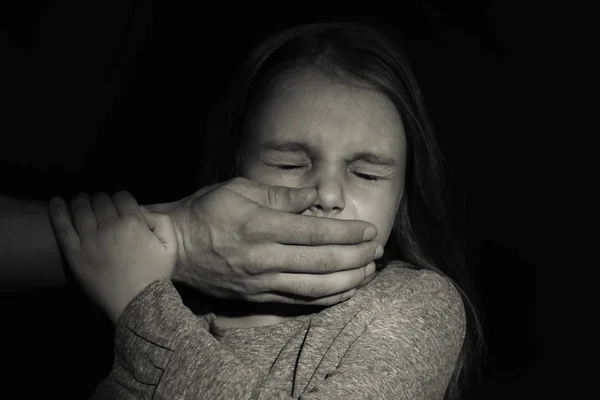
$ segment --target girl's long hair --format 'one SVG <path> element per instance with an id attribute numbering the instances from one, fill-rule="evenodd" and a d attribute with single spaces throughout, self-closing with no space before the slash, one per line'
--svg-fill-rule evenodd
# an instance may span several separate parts
<path id="1" fill-rule="evenodd" d="M 407 143 L 405 190 L 382 261 L 397 259 L 405 261 L 416 268 L 433 270 L 451 279 L 462 295 L 467 317 L 467 329 L 464 343 L 450 383 L 446 392 L 445 399 L 457 399 L 480 373 L 480 357 L 483 348 L 482 331 L 474 305 L 467 294 L 472 288 L 457 238 L 456 226 L 449 222 L 453 216 L 442 172 L 443 161 L 430 120 L 427 115 L 422 95 L 406 59 L 396 42 L 374 27 L 352 23 L 339 22 L 304 25 L 289 29 L 269 37 L 253 51 L 232 86 L 232 92 L 206 138 L 202 186 L 225 181 L 236 176 L 238 156 L 241 148 L 246 122 L 261 99 L 278 80 L 295 71 L 305 68 L 315 69 L 346 84 L 370 87 L 386 95 L 394 104 L 402 119 Z"/>

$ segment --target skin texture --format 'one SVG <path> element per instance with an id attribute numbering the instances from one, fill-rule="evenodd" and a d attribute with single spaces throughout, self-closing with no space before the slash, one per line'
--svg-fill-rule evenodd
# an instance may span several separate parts
<path id="1" fill-rule="evenodd" d="M 246 130 L 246 136 L 239 163 L 240 176 L 266 184 L 293 187 L 313 187 L 317 189 L 317 198 L 303 215 L 341 219 L 357 219 L 370 222 L 377 227 L 376 241 L 384 246 L 388 240 L 404 189 L 406 154 L 406 143 L 402 121 L 394 106 L 386 96 L 371 89 L 353 87 L 336 82 L 320 73 L 308 70 L 284 80 L 257 109 Z M 282 307 L 271 305 L 255 312 L 260 315 L 231 318 L 215 313 L 223 327 L 243 327 L 273 324 L 292 317 L 275 317 L 268 313 Z M 382 160 L 391 165 L 381 165 Z"/>
<path id="2" fill-rule="evenodd" d="M 356 88 L 336 83 L 322 75 L 308 71 L 290 78 L 260 105 L 247 128 L 246 145 L 242 150 L 239 167 L 242 178 L 228 183 L 223 193 L 233 194 L 236 185 L 243 186 L 244 182 L 291 188 L 314 188 L 310 202 L 299 211 L 312 218 L 328 218 L 332 221 L 361 220 L 377 227 L 377 235 L 371 244 L 370 260 L 381 257 L 381 252 L 375 252 L 375 244 L 386 245 L 403 192 L 406 144 L 401 120 L 390 101 L 384 96 L 372 90 Z M 115 321 L 126 302 L 135 296 L 148 281 L 143 273 L 152 260 L 140 260 L 126 272 L 118 260 L 111 263 L 98 255 L 120 253 L 119 246 L 125 244 L 125 248 L 137 248 L 140 243 L 126 243 L 122 230 L 129 232 L 130 225 L 108 224 L 101 235 L 79 220 L 80 215 L 90 215 L 86 220 L 101 222 L 104 214 L 93 216 L 100 208 L 90 206 L 89 196 L 78 196 L 70 207 L 76 226 L 70 230 L 88 238 L 90 248 L 70 249 L 62 242 L 63 252 L 86 255 L 68 258 L 74 269 L 80 270 L 80 278 L 89 284 L 88 291 L 102 306 Z M 272 325 L 316 310 L 312 306 L 266 302 L 255 303 L 235 300 L 231 302 L 224 300 L 214 303 L 214 312 L 222 328 Z M 268 214 L 253 219 L 260 225 L 245 229 L 251 240 L 264 240 L 264 227 L 273 221 Z M 57 221 L 69 221 L 66 204 L 50 210 L 59 239 L 69 236 L 60 230 Z M 267 268 L 276 269 L 281 261 L 280 253 L 259 252 Z M 258 278 L 274 281 L 286 278 L 295 282 L 301 274 L 296 273 L 269 273 Z M 213 227 L 210 237 L 222 244 L 228 242 L 215 227 L 224 225 L 230 233 L 231 223 L 219 224 L 214 221 L 207 225 Z M 248 204 L 247 197 L 239 196 L 240 204 L 224 207 L 244 215 L 252 215 L 252 209 L 242 210 Z M 297 237 L 302 230 L 292 224 L 283 233 L 289 240 Z M 313 260 L 309 252 L 314 246 L 298 246 L 300 259 Z M 341 245 L 332 250 L 356 260 L 351 248 Z M 176 237 L 188 237 L 177 233 L 175 227 L 170 242 L 178 245 L 173 248 L 185 247 Z M 314 274 L 310 286 L 323 286 L 323 277 Z M 360 280 L 350 286 L 369 281 L 363 271 L 355 271 Z M 111 277 L 128 284 L 119 289 L 110 284 Z M 222 205 L 224 198 L 217 194 L 219 187 L 214 189 L 213 201 Z M 140 282 L 133 278 L 121 279 L 123 273 L 139 274 Z M 216 216 L 209 208 L 199 213 L 207 218 Z M 216 252 L 225 255 L 229 250 L 221 245 Z M 128 194 L 129 203 L 136 205 L 130 209 L 139 209 L 135 200 Z M 166 267 L 164 277 L 169 277 L 174 270 Z M 97 277 L 106 276 L 104 280 L 92 279 L 95 273 Z M 257 279 L 251 274 L 242 281 Z M 251 208 L 261 208 L 258 204 L 250 203 Z M 121 239 L 106 242 L 105 237 Z M 364 266 L 369 260 L 364 259 L 359 263 Z M 338 275 L 336 281 L 348 280 Z M 107 247 L 98 252 L 97 245 Z M 94 266 L 110 266 L 105 270 Z"/>
<path id="3" fill-rule="evenodd" d="M 104 193 L 97 194 L 92 197 L 86 194 L 76 195 L 70 206 L 71 214 L 63 198 L 54 198 L 49 205 L 49 216 L 59 244 L 72 270 L 82 287 L 115 324 L 125 308 L 137 294 L 154 281 L 170 278 L 174 270 L 177 256 L 177 242 L 171 218 L 163 214 L 149 212 L 143 213 L 134 197 L 128 192 L 121 191 L 116 193 L 111 197 Z"/>

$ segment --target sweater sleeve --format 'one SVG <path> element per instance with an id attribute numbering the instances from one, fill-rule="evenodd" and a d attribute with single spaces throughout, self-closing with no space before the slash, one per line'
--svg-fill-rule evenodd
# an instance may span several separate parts
<path id="1" fill-rule="evenodd" d="M 117 325 L 114 363 L 112 371 L 96 390 L 92 399 L 132 400 L 151 399 L 157 400 L 204 399 L 292 399 L 289 393 L 273 392 L 264 385 L 253 371 L 244 364 L 209 333 L 206 321 L 194 315 L 183 303 L 176 290 L 168 280 L 162 280 L 149 285 L 126 308 Z M 464 335 L 464 311 L 461 299 L 456 290 L 447 280 L 427 273 L 419 284 L 397 288 L 386 301 L 367 328 L 348 349 L 337 368 L 321 382 L 300 396 L 296 399 L 441 399 L 444 393 L 458 356 Z"/>
<path id="2" fill-rule="evenodd" d="M 381 301 L 381 309 L 367 326 L 365 330 L 349 348 L 337 367 L 320 386 L 315 386 L 307 399 L 404 399 L 416 400 L 443 399 L 458 360 L 466 330 L 466 318 L 462 299 L 458 291 L 450 281 L 433 272 L 424 271 L 407 283 L 393 287 L 388 296 Z"/>

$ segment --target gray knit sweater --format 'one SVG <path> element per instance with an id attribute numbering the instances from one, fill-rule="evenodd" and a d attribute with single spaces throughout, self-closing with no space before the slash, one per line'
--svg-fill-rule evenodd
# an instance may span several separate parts
<path id="1" fill-rule="evenodd" d="M 412 269 L 396 262 L 387 266 L 367 285 L 359 289 L 351 299 L 320 311 L 278 324 L 263 327 L 220 329 L 212 319 L 196 315 L 184 305 L 178 292 L 168 280 L 157 281 L 146 288 L 128 305 L 117 324 L 115 343 L 115 359 L 112 371 L 96 390 L 92 398 L 117 400 L 242 399 L 412 399 L 442 399 L 460 352 L 465 333 L 465 312 L 459 293 L 449 280 L 429 271 Z"/>

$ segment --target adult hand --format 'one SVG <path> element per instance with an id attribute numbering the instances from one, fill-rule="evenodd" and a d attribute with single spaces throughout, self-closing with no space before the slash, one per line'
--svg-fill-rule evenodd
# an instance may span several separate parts
<path id="1" fill-rule="evenodd" d="M 319 305 L 332 305 L 351 297 L 358 286 L 373 278 L 375 270 L 374 259 L 381 257 L 383 250 L 373 239 L 376 235 L 375 226 L 365 221 L 334 219 L 299 215 L 316 200 L 316 190 L 312 188 L 298 189 L 270 186 L 242 178 L 235 178 L 229 181 L 207 187 L 180 201 L 148 207 L 169 214 L 175 226 L 178 244 L 178 260 L 173 279 L 184 283 L 208 295 L 219 298 L 243 299 L 252 302 L 272 302 Z"/>

